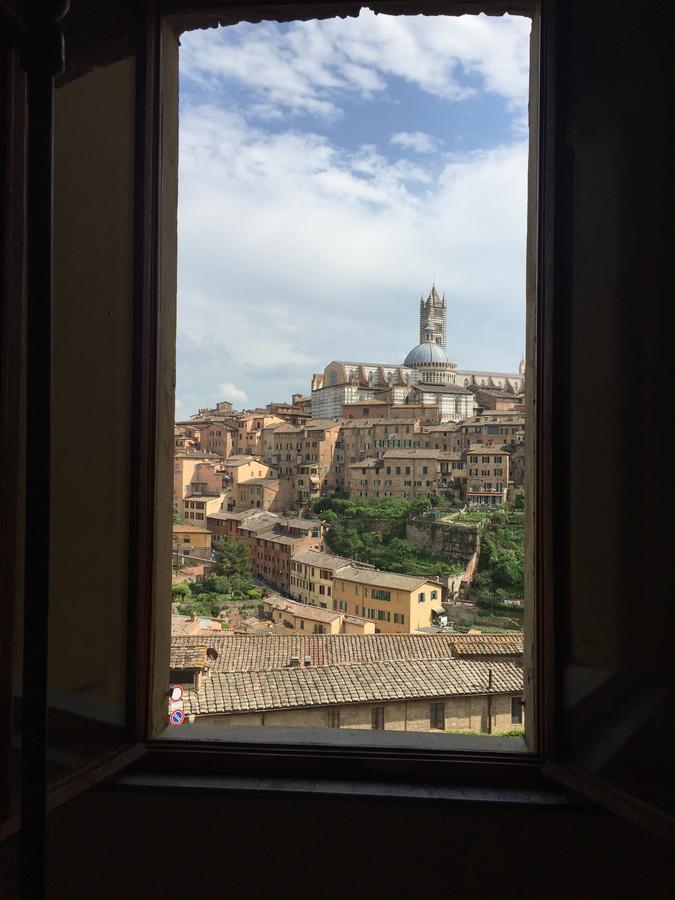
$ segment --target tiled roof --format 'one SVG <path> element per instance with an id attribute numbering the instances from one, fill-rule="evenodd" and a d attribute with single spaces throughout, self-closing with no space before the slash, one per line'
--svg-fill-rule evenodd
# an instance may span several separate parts
<path id="1" fill-rule="evenodd" d="M 262 599 L 263 604 L 268 605 L 277 610 L 291 614 L 309 620 L 329 623 L 340 617 L 340 613 L 301 603 L 277 595 L 273 595 Z"/>
<path id="2" fill-rule="evenodd" d="M 303 518 L 279 517 L 279 525 L 300 529 L 310 529 L 319 527 L 323 524 L 320 520 L 305 519 Z"/>
<path id="3" fill-rule="evenodd" d="M 257 511 L 256 517 L 248 517 L 240 521 L 239 529 L 242 531 L 259 532 L 271 530 L 279 520 L 279 516 L 274 513 L 265 511 Z"/>
<path id="4" fill-rule="evenodd" d="M 361 584 L 373 585 L 377 587 L 382 586 L 407 591 L 411 591 L 426 583 L 433 584 L 440 592 L 441 588 L 440 583 L 433 582 L 425 576 L 404 575 L 372 569 L 365 569 L 355 566 L 350 566 L 339 571 L 338 578 Z"/>
<path id="5" fill-rule="evenodd" d="M 296 656 L 302 660 L 309 655 L 312 666 L 340 665 L 381 661 L 391 659 L 434 659 L 452 656 L 456 635 L 445 633 L 372 635 L 350 634 L 323 635 L 292 632 L 282 627 L 282 633 L 275 635 L 237 634 L 227 631 L 213 634 L 206 637 L 172 637 L 172 644 L 183 646 L 202 644 L 215 648 L 219 655 L 213 669 L 224 672 L 267 670 L 286 667 L 291 657 Z M 316 608 L 302 605 L 303 610 Z"/>
<path id="6" fill-rule="evenodd" d="M 431 459 L 437 459 L 442 454 L 441 450 L 430 448 L 395 449 L 393 448 L 385 450 L 384 455 L 385 460 L 396 458 L 408 458 Z"/>
<path id="7" fill-rule="evenodd" d="M 246 455 L 240 455 L 234 456 L 227 457 L 224 461 L 224 465 L 228 467 L 232 466 L 236 467 L 250 463 L 262 464 L 263 460 L 260 456 Z"/>
<path id="8" fill-rule="evenodd" d="M 350 564 L 352 560 L 331 554 L 316 550 L 309 550 L 293 555 L 292 561 L 315 566 L 335 571 L 334 570 Z"/>
<path id="9" fill-rule="evenodd" d="M 510 455 L 510 452 L 501 448 L 501 446 L 496 447 L 491 445 L 487 446 L 485 445 L 477 445 L 469 447 L 465 450 L 466 454 L 499 455 Z"/>
<path id="10" fill-rule="evenodd" d="M 170 654 L 170 669 L 204 668 L 212 663 L 207 656 L 207 645 L 202 643 L 190 646 L 188 645 L 178 646 L 172 642 Z"/>
<path id="11" fill-rule="evenodd" d="M 271 486 L 279 483 L 280 479 L 275 477 L 269 477 L 267 478 L 256 478 L 248 479 L 247 481 L 239 483 L 239 487 L 246 487 L 250 485 L 266 485 Z"/>
<path id="12" fill-rule="evenodd" d="M 305 536 L 295 536 L 281 533 L 281 534 L 271 530 L 272 531 L 264 531 L 258 535 L 260 541 L 262 540 L 277 544 L 288 545 L 293 545 L 305 540 Z"/>
<path id="13" fill-rule="evenodd" d="M 419 422 L 419 417 L 411 418 L 396 417 L 394 418 L 367 418 L 342 419 L 340 423 L 341 428 L 348 429 L 368 428 L 380 425 L 388 425 L 392 433 L 397 433 L 398 426 L 410 426 Z"/>
<path id="14" fill-rule="evenodd" d="M 211 619 L 204 617 L 197 617 L 176 615 L 172 615 L 171 620 L 171 625 L 172 645 L 175 638 L 182 636 L 189 636 L 222 635 L 222 626 L 220 621 L 216 619 Z"/>
<path id="15" fill-rule="evenodd" d="M 520 693 L 523 688 L 522 669 L 510 662 L 500 663 L 470 662 L 446 658 L 427 660 L 388 660 L 383 662 L 337 666 L 289 668 L 271 671 L 221 673 L 213 675 L 198 692 L 188 691 L 184 696 L 185 713 L 197 715 L 358 703 L 486 694 L 488 690 L 489 669 L 492 673 L 492 693 Z"/>
<path id="16" fill-rule="evenodd" d="M 493 655 L 523 655 L 523 634 L 519 632 L 502 634 L 458 635 L 452 636 L 453 655 L 459 657 Z"/>
<path id="17" fill-rule="evenodd" d="M 207 529 L 192 525 L 187 525 L 183 524 L 179 525 L 175 524 L 173 526 L 173 533 L 202 533 L 200 534 L 210 533 Z"/>
<path id="18" fill-rule="evenodd" d="M 372 457 L 371 457 L 349 464 L 348 468 L 352 469 L 365 468 L 370 468 L 375 467 L 382 464 L 382 461 Z"/>

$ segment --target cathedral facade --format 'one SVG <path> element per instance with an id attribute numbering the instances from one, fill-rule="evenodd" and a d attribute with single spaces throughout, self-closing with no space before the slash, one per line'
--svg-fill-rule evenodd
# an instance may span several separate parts
<path id="1" fill-rule="evenodd" d="M 343 405 L 352 403 L 379 400 L 397 404 L 423 404 L 437 407 L 439 422 L 456 422 L 474 415 L 476 409 L 475 388 L 492 389 L 516 395 L 522 393 L 524 382 L 524 365 L 521 361 L 519 374 L 458 370 L 455 363 L 449 359 L 446 348 L 447 332 L 447 308 L 445 296 L 440 297 L 434 284 L 426 300 L 421 296 L 419 315 L 419 344 L 410 351 L 402 364 L 386 364 L 359 362 L 332 361 L 323 372 L 313 375 L 311 393 L 312 401 L 311 410 L 313 418 L 340 418 L 343 414 Z"/>

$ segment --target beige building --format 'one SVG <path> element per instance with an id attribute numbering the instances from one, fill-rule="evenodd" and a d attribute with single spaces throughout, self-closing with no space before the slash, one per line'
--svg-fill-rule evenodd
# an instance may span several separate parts
<path id="1" fill-rule="evenodd" d="M 468 662 L 451 658 L 433 659 L 396 659 L 328 666 L 302 665 L 302 658 L 297 656 L 293 665 L 271 671 L 215 672 L 200 688 L 186 693 L 184 703 L 188 721 L 200 725 L 243 726 L 269 726 L 274 725 L 438 733 L 460 730 L 481 733 L 498 733 L 523 729 L 523 669 L 511 662 Z"/>
<path id="2" fill-rule="evenodd" d="M 420 436 L 420 447 L 426 449 L 436 449 L 445 452 L 456 453 L 464 448 L 463 438 L 461 426 L 449 424 L 448 425 L 423 427 Z"/>
<path id="3" fill-rule="evenodd" d="M 479 444 L 489 446 L 500 446 L 521 443 L 524 439 L 525 417 L 522 411 L 503 411 L 501 412 L 487 413 L 467 419 L 459 427 L 461 432 L 463 449 Z"/>
<path id="4" fill-rule="evenodd" d="M 461 454 L 428 449 L 398 450 L 385 450 L 381 458 L 368 458 L 347 466 L 347 491 L 350 499 L 362 498 L 395 497 L 400 499 L 431 498 L 440 492 L 450 490 L 454 473 L 464 468 Z"/>
<path id="5" fill-rule="evenodd" d="M 188 494 L 193 492 L 191 485 L 198 467 L 210 464 L 215 467 L 221 463 L 221 459 L 217 455 L 200 452 L 191 452 L 180 450 L 175 452 L 174 457 L 173 501 L 175 505 Z"/>
<path id="6" fill-rule="evenodd" d="M 182 518 L 186 524 L 191 524 L 199 523 L 205 525 L 208 516 L 219 511 L 225 497 L 225 493 L 217 495 L 207 496 L 202 494 L 190 495 L 186 497 L 177 505 Z"/>
<path id="7" fill-rule="evenodd" d="M 332 597 L 333 581 L 336 573 L 346 566 L 354 565 L 354 561 L 322 551 L 311 550 L 293 556 L 291 560 L 289 592 L 294 599 L 302 603 L 320 607 L 325 609 L 332 608 Z M 365 565 L 363 567 L 373 569 L 373 566 Z"/>
<path id="8" fill-rule="evenodd" d="M 409 633 L 432 625 L 435 615 L 443 615 L 441 584 L 422 576 L 410 576 L 359 567 L 352 565 L 338 570 L 333 580 L 332 604 L 333 610 L 367 618 L 375 623 L 375 632 L 384 634 Z"/>
<path id="9" fill-rule="evenodd" d="M 237 428 L 234 452 L 238 455 L 251 455 L 258 456 L 262 454 L 263 446 L 262 436 L 264 429 L 274 425 L 281 425 L 284 420 L 278 416 L 268 414 L 267 411 L 254 411 L 240 416 Z"/>
<path id="10" fill-rule="evenodd" d="M 509 479 L 509 464 L 510 456 L 509 452 L 502 449 L 497 450 L 487 446 L 476 446 L 466 451 L 466 502 L 488 506 L 500 505 L 506 502 Z"/>
<path id="11" fill-rule="evenodd" d="M 305 604 L 279 596 L 272 596 L 263 599 L 262 604 L 263 611 L 274 623 L 281 624 L 291 630 L 323 635 L 350 634 L 375 634 L 375 628 L 373 623 L 361 617 L 333 611 Z"/>
<path id="12" fill-rule="evenodd" d="M 236 511 L 251 508 L 280 512 L 289 510 L 293 508 L 295 498 L 293 484 L 285 479 L 271 478 L 255 478 L 233 485 L 232 492 L 232 509 Z"/>
<path id="13" fill-rule="evenodd" d="M 211 559 L 212 536 L 211 532 L 203 527 L 185 524 L 181 525 L 173 524 L 173 546 L 174 554 L 179 556 L 184 555 Z"/>
<path id="14" fill-rule="evenodd" d="M 217 454 L 224 458 L 230 457 L 233 453 L 236 436 L 236 426 L 234 422 L 216 421 L 204 422 L 201 429 L 201 448 L 206 452 Z"/>
<path id="15" fill-rule="evenodd" d="M 336 447 L 339 437 L 339 424 L 334 420 L 311 420 L 301 427 L 287 423 L 271 428 L 265 428 L 263 432 L 262 444 L 265 461 L 278 468 L 279 475 L 293 481 L 296 501 L 302 505 L 324 493 L 336 491 L 338 484 L 336 470 Z"/>

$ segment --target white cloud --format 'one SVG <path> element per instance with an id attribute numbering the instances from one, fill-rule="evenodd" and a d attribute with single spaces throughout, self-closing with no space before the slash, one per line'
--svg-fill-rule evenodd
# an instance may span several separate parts
<path id="1" fill-rule="evenodd" d="M 526 109 L 529 73 L 529 19 L 511 16 L 495 17 L 466 15 L 459 17 L 392 17 L 363 9 L 357 19 L 353 18 L 292 23 L 283 30 L 271 23 L 233 25 L 227 28 L 183 35 L 181 50 L 181 64 L 184 77 L 217 95 L 231 79 L 251 90 L 261 99 L 249 107 L 249 113 L 271 116 L 274 109 L 293 114 L 308 114 L 330 120 L 340 115 L 345 99 L 386 93 L 389 78 L 397 77 L 431 94 L 452 101 L 466 100 L 482 90 L 500 94 L 516 111 Z"/>
<path id="2" fill-rule="evenodd" d="M 205 105 L 183 107 L 181 114 L 179 234 L 179 342 L 178 393 L 183 399 L 206 395 L 200 406 L 225 398 L 241 405 L 288 398 L 292 390 L 308 391 L 311 372 L 322 370 L 331 359 L 368 359 L 377 362 L 401 361 L 416 341 L 419 293 L 430 288 L 432 277 L 449 298 L 449 354 L 460 366 L 511 369 L 520 357 L 524 331 L 524 284 L 527 141 L 448 159 L 440 175 L 404 160 L 389 162 L 370 144 L 349 152 L 333 145 L 326 136 L 289 130 L 273 134 L 249 125 L 242 115 Z"/>
<path id="3" fill-rule="evenodd" d="M 220 400 L 224 400 L 231 401 L 233 404 L 242 406 L 246 404 L 248 400 L 248 397 L 245 391 L 230 383 L 222 383 L 216 386 L 217 393 Z"/>
<path id="4" fill-rule="evenodd" d="M 436 138 L 431 135 L 421 131 L 409 132 L 402 131 L 394 133 L 390 137 L 390 143 L 401 147 L 405 149 L 410 149 L 421 154 L 426 154 L 435 152 L 438 148 L 441 142 Z"/>

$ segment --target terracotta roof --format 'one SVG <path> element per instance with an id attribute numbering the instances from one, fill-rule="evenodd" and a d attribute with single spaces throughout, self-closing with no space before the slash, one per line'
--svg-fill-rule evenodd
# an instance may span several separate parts
<path id="1" fill-rule="evenodd" d="M 172 645 L 176 637 L 185 636 L 191 636 L 222 635 L 222 625 L 219 619 L 211 619 L 207 617 L 197 617 L 176 615 L 172 615 L 171 620 L 171 625 Z M 193 645 L 194 640 L 191 638 Z"/>
<path id="2" fill-rule="evenodd" d="M 202 643 L 190 646 L 189 645 L 179 646 L 172 643 L 170 654 L 170 669 L 180 669 L 195 668 L 200 669 L 211 665 L 211 661 L 207 656 L 207 645 Z"/>
<path id="3" fill-rule="evenodd" d="M 312 549 L 298 553 L 292 557 L 292 561 L 315 566 L 334 571 L 353 562 L 352 560 L 328 553 Z"/>
<path id="4" fill-rule="evenodd" d="M 389 426 L 393 433 L 397 433 L 398 426 L 410 426 L 419 423 L 419 417 L 403 418 L 405 417 L 385 418 L 367 418 L 362 418 L 341 419 L 340 427 L 347 429 L 354 429 L 366 427 L 372 427 L 380 425 L 385 425 Z"/>
<path id="5" fill-rule="evenodd" d="M 187 532 L 192 533 L 211 534 L 207 529 L 192 525 L 179 524 L 173 524 L 173 533 L 180 533 Z"/>
<path id="6" fill-rule="evenodd" d="M 466 454 L 499 455 L 510 455 L 510 452 L 501 448 L 501 446 L 496 447 L 491 445 L 488 446 L 484 445 L 477 445 L 469 447 L 465 450 Z"/>
<path id="7" fill-rule="evenodd" d="M 285 534 L 280 534 L 275 531 L 271 530 L 269 531 L 264 531 L 258 535 L 258 538 L 273 543 L 287 545 L 293 545 L 306 539 L 302 536 L 296 536 Z"/>
<path id="8" fill-rule="evenodd" d="M 340 617 L 341 613 L 335 612 L 310 605 L 297 602 L 277 595 L 262 598 L 262 603 L 282 612 L 287 612 L 295 616 L 314 621 L 330 623 Z"/>
<path id="9" fill-rule="evenodd" d="M 456 635 L 452 637 L 453 655 L 459 657 L 492 655 L 516 655 L 521 656 L 523 652 L 523 634 L 519 632 L 502 634 Z"/>
<path id="10" fill-rule="evenodd" d="M 324 524 L 319 520 L 285 517 L 282 516 L 278 518 L 278 524 L 282 526 L 286 526 L 298 529 L 310 529 L 320 527 Z"/>
<path id="11" fill-rule="evenodd" d="M 260 456 L 246 455 L 229 456 L 225 459 L 223 464 L 227 467 L 235 466 L 236 467 L 249 463 L 264 464 L 262 459 Z"/>
<path id="12" fill-rule="evenodd" d="M 428 660 L 390 660 L 374 663 L 319 667 L 294 667 L 272 671 L 221 673 L 213 675 L 198 692 L 188 690 L 184 697 L 185 713 L 197 715 L 385 701 L 487 694 L 488 670 L 492 670 L 492 693 L 521 693 L 523 688 L 522 669 L 510 662 L 493 663 L 473 662 L 445 658 Z"/>
<path id="13" fill-rule="evenodd" d="M 405 575 L 373 569 L 365 569 L 355 566 L 349 566 L 339 572 L 338 579 L 342 579 L 378 587 L 383 586 L 406 591 L 411 591 L 427 583 L 431 584 L 440 591 L 441 585 L 424 576 Z"/>
<path id="14" fill-rule="evenodd" d="M 438 459 L 444 452 L 447 456 L 447 452 L 432 448 L 391 448 L 386 450 L 383 455 L 385 460 L 398 458 Z"/>
<path id="15" fill-rule="evenodd" d="M 271 486 L 279 483 L 280 479 L 276 477 L 268 477 L 266 478 L 255 478 L 249 479 L 244 482 L 239 482 L 239 487 L 246 487 L 249 485 L 267 485 Z"/>
<path id="16" fill-rule="evenodd" d="M 227 631 L 212 634 L 207 637 L 172 637 L 172 644 L 179 646 L 202 644 L 215 648 L 219 654 L 214 666 L 215 671 L 227 672 L 276 669 L 286 667 L 290 658 L 296 656 L 302 660 L 309 655 L 312 666 L 340 665 L 381 661 L 391 659 L 427 659 L 448 658 L 453 655 L 453 643 L 458 636 L 446 633 L 372 635 L 348 634 L 323 635 L 292 632 L 282 626 L 279 634 L 237 634 Z M 303 609 L 317 609 L 303 605 Z"/>

